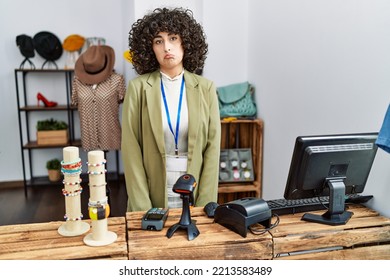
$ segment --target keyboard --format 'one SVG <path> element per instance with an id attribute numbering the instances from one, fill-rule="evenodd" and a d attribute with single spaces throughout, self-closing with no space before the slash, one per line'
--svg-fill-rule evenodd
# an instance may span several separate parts
<path id="1" fill-rule="evenodd" d="M 321 197 L 310 198 L 287 200 L 289 199 L 278 199 L 270 200 L 266 201 L 273 214 L 274 213 L 280 215 L 314 211 L 317 210 L 326 210 L 329 206 L 329 196 L 323 196 Z M 357 203 L 364 203 L 368 201 L 374 197 L 371 195 L 367 195 L 351 194 L 346 196 L 345 204 Z"/>

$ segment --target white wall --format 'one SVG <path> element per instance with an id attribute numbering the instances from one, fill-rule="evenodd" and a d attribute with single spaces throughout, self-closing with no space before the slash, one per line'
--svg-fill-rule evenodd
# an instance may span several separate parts
<path id="1" fill-rule="evenodd" d="M 248 34 L 249 30 L 248 13 L 248 0 L 240 1 L 236 0 L 232 1 L 216 0 L 212 1 L 204 1 L 203 20 L 203 24 L 209 46 L 209 52 L 204 71 L 204 76 L 212 80 L 219 86 L 245 81 L 248 79 Z"/>
<path id="2" fill-rule="evenodd" d="M 275 1 L 250 1 L 249 18 L 249 49 L 248 78 L 256 84 L 259 116 L 265 120 L 264 159 L 264 197 L 268 199 L 282 197 L 289 168 L 294 143 L 296 136 L 302 135 L 363 132 L 379 131 L 387 107 L 389 103 L 390 74 L 390 1 L 348 0 L 344 1 L 332 0 L 305 0 L 287 1 L 277 0 Z M 379 149 L 365 193 L 374 194 L 375 198 L 370 204 L 390 217 L 390 208 L 388 203 L 390 182 L 389 172 L 390 156 Z"/>
<path id="3" fill-rule="evenodd" d="M 390 2 L 385 0 L 272 0 L 215 0 L 211 1 L 189 0 L 122 0 L 108 1 L 104 0 L 62 1 L 38 0 L 1 0 L 0 5 L 0 51 L 1 55 L 0 88 L 2 99 L 0 106 L 0 130 L 2 134 L 0 141 L 0 181 L 22 180 L 19 139 L 13 71 L 23 59 L 15 46 L 15 36 L 23 33 L 31 35 L 43 30 L 52 31 L 62 40 L 69 34 L 76 33 L 86 36 L 103 36 L 116 52 L 117 61 L 115 68 L 128 79 L 136 76 L 129 63 L 123 60 L 122 53 L 127 48 L 128 32 L 132 23 L 147 11 L 163 5 L 188 7 L 194 11 L 194 17 L 203 24 L 209 42 L 209 52 L 204 71 L 205 76 L 215 81 L 218 86 L 249 80 L 256 86 L 259 115 L 265 122 L 263 189 L 265 199 L 282 197 L 295 139 L 298 135 L 379 131 L 389 101 L 390 71 Z M 376 195 L 370 205 L 390 217 L 389 195 L 387 189 L 390 184 L 390 156 L 379 149 L 368 184 L 366 192 Z M 40 68 L 42 61 L 37 54 L 33 61 Z M 45 172 L 43 163 L 39 163 L 41 173 Z M 63 57 L 58 64 L 63 65 Z"/>

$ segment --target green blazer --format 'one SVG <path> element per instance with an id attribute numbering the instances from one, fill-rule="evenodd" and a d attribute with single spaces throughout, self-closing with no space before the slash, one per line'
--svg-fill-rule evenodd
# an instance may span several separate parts
<path id="1" fill-rule="evenodd" d="M 152 207 L 167 207 L 166 172 L 166 159 L 161 106 L 160 72 L 156 71 L 152 73 L 142 75 L 129 82 L 123 106 L 122 117 L 122 157 L 128 197 L 128 211 L 147 210 Z M 187 173 L 193 175 L 198 185 L 194 191 L 195 206 L 203 206 L 211 201 L 217 201 L 221 128 L 217 95 L 214 83 L 198 75 L 185 71 L 184 75 L 188 108 L 188 154 Z"/>

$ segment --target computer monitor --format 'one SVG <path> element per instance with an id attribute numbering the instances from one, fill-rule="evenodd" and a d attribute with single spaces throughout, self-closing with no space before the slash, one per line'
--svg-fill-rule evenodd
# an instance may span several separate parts
<path id="1" fill-rule="evenodd" d="M 329 208 L 327 212 L 322 215 L 317 215 L 309 213 L 304 214 L 302 219 L 308 221 L 326 224 L 335 225 L 345 224 L 353 214 L 345 210 L 345 194 L 363 193 L 377 150 L 375 143 L 378 133 L 357 133 L 355 134 L 326 135 L 314 136 L 300 136 L 296 138 L 293 154 L 284 195 L 285 199 L 294 199 L 329 196 Z"/>

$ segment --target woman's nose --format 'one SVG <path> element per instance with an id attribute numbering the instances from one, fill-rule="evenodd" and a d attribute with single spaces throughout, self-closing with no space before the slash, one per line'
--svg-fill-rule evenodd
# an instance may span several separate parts
<path id="1" fill-rule="evenodd" d="M 169 43 L 165 43 L 164 46 L 165 52 L 170 52 L 171 48 L 171 47 Z"/>

